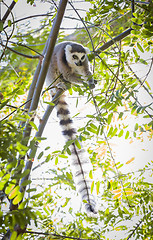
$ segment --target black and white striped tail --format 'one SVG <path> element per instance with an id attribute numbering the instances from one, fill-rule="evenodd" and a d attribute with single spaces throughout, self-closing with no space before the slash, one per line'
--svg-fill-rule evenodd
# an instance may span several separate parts
<path id="1" fill-rule="evenodd" d="M 82 148 L 80 149 L 74 144 L 76 143 L 72 143 L 70 147 L 70 148 L 72 155 L 72 160 L 73 174 L 75 179 L 75 183 L 79 193 L 84 201 L 86 211 L 92 213 L 96 214 L 96 203 L 92 194 L 91 193 L 91 182 L 88 178 L 89 172 L 89 167 L 91 164 L 87 157 L 86 159 L 84 155 L 84 151 Z M 69 111 L 68 106 L 65 100 L 65 95 L 62 95 L 59 99 L 59 100 L 56 106 L 57 112 L 57 116 L 59 117 L 60 121 L 60 126 L 61 124 L 63 134 L 67 140 L 72 140 L 76 138 L 76 131 L 73 126 L 73 122 L 70 116 L 70 112 Z"/>

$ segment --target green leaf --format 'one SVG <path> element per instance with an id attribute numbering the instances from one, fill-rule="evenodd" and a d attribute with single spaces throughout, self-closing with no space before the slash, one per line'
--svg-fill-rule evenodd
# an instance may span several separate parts
<path id="1" fill-rule="evenodd" d="M 97 130 L 97 126 L 96 126 L 92 123 L 90 123 L 91 128 L 92 128 Z"/>
<path id="2" fill-rule="evenodd" d="M 119 119 L 122 118 L 124 113 L 122 112 L 120 112 L 119 115 Z"/>
<path id="3" fill-rule="evenodd" d="M 17 238 L 15 239 L 18 240 L 22 240 L 23 238 L 23 234 L 19 234 Z"/>
<path id="4" fill-rule="evenodd" d="M 25 180 L 25 181 L 21 183 L 21 186 L 26 186 L 28 185 L 33 181 L 29 180 Z"/>
<path id="5" fill-rule="evenodd" d="M 28 200 L 26 198 L 26 200 L 21 202 L 18 208 L 19 209 L 24 209 L 25 208 L 25 204 L 26 205 Z"/>
<path id="6" fill-rule="evenodd" d="M 105 215 L 109 215 L 109 209 L 108 207 L 105 211 Z"/>
<path id="7" fill-rule="evenodd" d="M 99 181 L 97 182 L 96 183 L 96 189 L 97 195 L 98 195 L 100 187 L 100 181 Z"/>
<path id="8" fill-rule="evenodd" d="M 27 190 L 28 193 L 33 192 L 37 190 L 36 188 L 32 188 Z"/>
<path id="9" fill-rule="evenodd" d="M 63 154 L 61 154 L 57 157 L 63 158 L 67 158 L 69 157 Z"/>
<path id="10" fill-rule="evenodd" d="M 11 20 L 8 20 L 8 27 L 11 27 L 12 23 Z"/>
<path id="11" fill-rule="evenodd" d="M 24 95 L 25 93 L 25 91 L 21 89 L 19 89 L 15 92 L 19 95 Z"/>
<path id="12" fill-rule="evenodd" d="M 72 180 L 73 179 L 72 174 L 71 174 L 67 172 L 66 173 L 66 174 L 69 180 L 70 178 Z"/>
<path id="13" fill-rule="evenodd" d="M 97 135 L 99 135 L 100 130 L 101 126 L 99 125 L 97 129 Z"/>
<path id="14" fill-rule="evenodd" d="M 90 169 L 89 176 L 92 180 L 93 178 L 93 171 L 91 170 Z"/>
<path id="15" fill-rule="evenodd" d="M 2 178 L 0 186 L 0 190 L 4 190 L 3 189 L 5 185 L 8 181 L 10 177 L 10 174 L 7 174 Z"/>
<path id="16" fill-rule="evenodd" d="M 49 162 L 51 158 L 51 154 L 49 154 L 46 158 L 46 160 L 44 161 Z"/>
<path id="17" fill-rule="evenodd" d="M 141 45 L 137 42 L 137 46 L 139 50 L 143 53 L 144 53 L 144 51 Z"/>
<path id="18" fill-rule="evenodd" d="M 136 123 L 134 129 L 136 132 L 138 129 L 138 123 Z"/>
<path id="19" fill-rule="evenodd" d="M 111 135 L 113 131 L 113 127 L 111 126 L 107 135 L 107 137 L 111 136 Z"/>
<path id="20" fill-rule="evenodd" d="M 18 193 L 19 195 L 19 191 L 20 187 L 18 186 L 16 186 L 10 193 L 8 197 L 10 198 L 8 199 L 12 199 L 16 196 L 17 196 Z"/>
<path id="21" fill-rule="evenodd" d="M 3 31 L 3 23 L 4 22 L 0 21 L 0 31 Z"/>
<path id="22" fill-rule="evenodd" d="M 93 133 L 96 134 L 97 134 L 97 131 L 94 129 L 90 127 L 87 127 L 87 129 L 88 131 Z"/>
<path id="23" fill-rule="evenodd" d="M 24 193 L 19 192 L 15 198 L 13 200 L 13 204 L 15 205 L 19 203 L 19 201 L 20 203 L 23 198 L 24 194 Z"/>
<path id="24" fill-rule="evenodd" d="M 85 131 L 82 133 L 89 136 L 91 134 L 89 132 Z"/>
<path id="25" fill-rule="evenodd" d="M 45 150 L 49 150 L 50 148 L 50 146 L 49 146 L 45 148 Z"/>
<path id="26" fill-rule="evenodd" d="M 16 159 L 10 163 L 6 166 L 6 169 L 9 169 L 7 170 L 11 169 L 16 166 L 17 160 Z"/>
<path id="27" fill-rule="evenodd" d="M 36 194 L 32 196 L 31 195 L 31 199 L 37 199 L 41 197 L 42 195 L 43 197 L 43 193 L 40 193 Z"/>
<path id="28" fill-rule="evenodd" d="M 107 121 L 108 125 L 110 124 L 113 116 L 113 113 L 112 113 L 108 115 L 108 117 Z"/>
<path id="29" fill-rule="evenodd" d="M 51 106 L 55 106 L 56 105 L 52 102 L 45 102 L 45 101 L 43 102 Z"/>
<path id="30" fill-rule="evenodd" d="M 69 148 L 67 146 L 66 151 L 68 154 L 69 155 L 71 155 L 71 152 Z"/>
<path id="31" fill-rule="evenodd" d="M 24 177 L 28 175 L 30 171 L 30 169 L 26 169 L 22 174 L 22 177 Z"/>
<path id="32" fill-rule="evenodd" d="M 122 208 L 118 208 L 118 212 L 120 217 L 123 218 L 123 213 L 121 209 Z"/>
<path id="33" fill-rule="evenodd" d="M 75 140 L 75 145 L 79 148 L 77 149 L 81 149 L 81 146 L 78 140 Z"/>
<path id="34" fill-rule="evenodd" d="M 107 183 L 107 189 L 110 189 L 111 188 L 111 184 L 109 180 Z"/>
<path id="35" fill-rule="evenodd" d="M 31 121 L 29 123 L 37 132 L 38 130 L 38 129 L 35 123 Z"/>
<path id="36" fill-rule="evenodd" d="M 122 137 L 124 132 L 123 129 L 119 132 L 118 137 Z"/>
<path id="37" fill-rule="evenodd" d="M 139 58 L 139 56 L 135 48 L 133 48 L 133 52 L 136 58 Z"/>
<path id="38" fill-rule="evenodd" d="M 10 240 L 16 240 L 17 238 L 17 232 L 15 231 L 13 231 L 11 235 Z"/>
<path id="39" fill-rule="evenodd" d="M 8 105 L 7 104 L 10 100 L 11 99 L 7 99 L 7 100 L 1 103 L 0 101 L 0 108 L 1 110 L 4 106 Z"/>
<path id="40" fill-rule="evenodd" d="M 43 151 L 38 155 L 38 159 L 39 159 L 43 156 L 44 152 Z"/>
<path id="41" fill-rule="evenodd" d="M 11 183 L 6 187 L 5 191 L 5 195 L 6 193 L 7 195 L 12 191 L 15 186 L 16 182 L 17 181 L 13 180 L 11 181 L 15 183 Z"/>
<path id="42" fill-rule="evenodd" d="M 125 137 L 126 140 L 129 136 L 129 131 L 127 131 Z"/>
<path id="43" fill-rule="evenodd" d="M 91 118 L 96 118 L 92 115 L 86 115 L 86 117 Z"/>
<path id="44" fill-rule="evenodd" d="M 58 157 L 56 157 L 55 160 L 55 165 L 59 164 L 58 163 Z"/>
<path id="45" fill-rule="evenodd" d="M 143 59 L 139 59 L 139 62 L 145 65 L 148 65 L 148 62 L 147 61 Z"/>
<path id="46" fill-rule="evenodd" d="M 113 130 L 113 131 L 111 135 L 112 137 L 115 136 L 118 130 L 117 127 Z"/>
<path id="47" fill-rule="evenodd" d="M 66 200 L 65 203 L 61 206 L 63 207 L 67 206 L 67 205 L 71 198 L 67 198 L 66 196 Z"/>
<path id="48" fill-rule="evenodd" d="M 92 181 L 91 188 L 91 193 L 93 193 L 94 185 L 94 181 Z"/>
<path id="49" fill-rule="evenodd" d="M 104 130 L 104 126 L 101 126 L 100 136 L 101 135 L 102 135 Z"/>

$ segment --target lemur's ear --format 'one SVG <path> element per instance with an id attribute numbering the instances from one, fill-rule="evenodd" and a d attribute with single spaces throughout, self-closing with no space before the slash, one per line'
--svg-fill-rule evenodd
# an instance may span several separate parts
<path id="1" fill-rule="evenodd" d="M 86 54 L 90 54 L 91 53 L 89 49 L 90 48 L 85 47 L 84 48 L 86 52 Z"/>
<path id="2" fill-rule="evenodd" d="M 71 52 L 72 48 L 72 46 L 70 45 L 66 45 L 65 50 Z"/>

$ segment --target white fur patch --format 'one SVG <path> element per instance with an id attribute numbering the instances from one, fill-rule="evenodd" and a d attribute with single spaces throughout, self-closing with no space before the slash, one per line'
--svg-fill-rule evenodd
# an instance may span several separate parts
<path id="1" fill-rule="evenodd" d="M 79 52 L 75 52 L 71 53 L 72 48 L 71 45 L 66 45 L 65 50 L 66 59 L 68 63 L 68 65 L 72 68 L 72 72 L 74 68 L 74 72 L 78 72 L 78 74 L 80 70 L 78 69 L 81 69 L 82 66 L 77 66 L 76 63 L 78 63 L 85 54 L 85 56 L 84 60 L 85 60 L 87 56 L 86 55 L 85 53 Z M 78 59 L 74 59 L 73 56 L 74 55 L 75 55 L 79 58 Z M 86 51 L 86 48 L 85 49 Z M 80 73 L 81 75 L 81 72 Z"/>
<path id="2" fill-rule="evenodd" d="M 89 48 L 85 47 L 84 48 L 86 52 L 86 54 L 90 54 L 91 53 Z"/>

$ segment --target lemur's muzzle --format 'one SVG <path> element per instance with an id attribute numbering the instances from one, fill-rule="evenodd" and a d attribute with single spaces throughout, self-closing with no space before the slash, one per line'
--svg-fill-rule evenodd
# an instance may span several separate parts
<path id="1" fill-rule="evenodd" d="M 77 66 L 82 66 L 82 61 L 80 60 L 79 62 L 75 63 Z"/>

